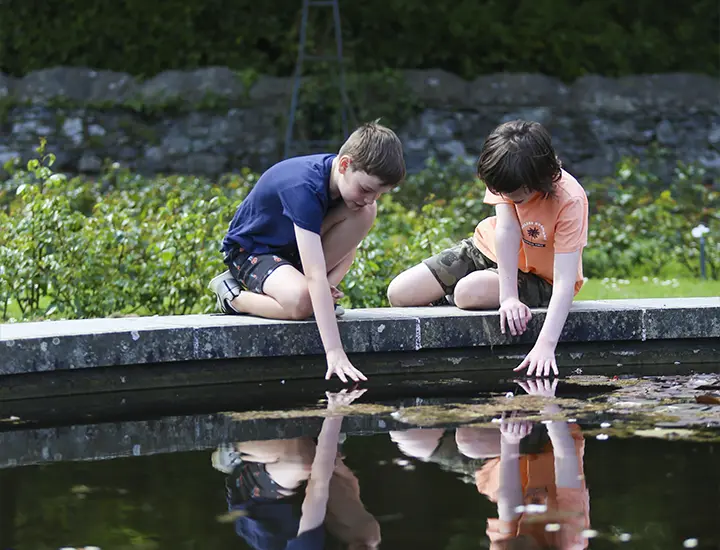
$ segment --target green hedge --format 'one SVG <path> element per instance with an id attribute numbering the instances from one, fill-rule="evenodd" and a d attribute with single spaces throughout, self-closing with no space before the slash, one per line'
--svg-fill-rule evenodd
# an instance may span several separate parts
<path id="1" fill-rule="evenodd" d="M 455 0 L 368 0 L 361 2 L 340 2 L 345 51 L 353 70 L 370 71 L 385 68 L 443 68 L 468 78 L 496 71 L 539 72 L 569 80 L 590 73 L 612 76 L 634 73 L 687 71 L 718 74 L 718 8 L 716 0 L 665 3 L 660 7 L 656 0 Z M 167 69 L 187 69 L 214 64 L 278 75 L 290 75 L 295 61 L 301 0 L 278 0 L 263 2 L 256 0 L 165 0 L 153 3 L 142 0 L 45 0 L 39 4 L 25 0 L 5 0 L 0 3 L 0 71 L 19 76 L 33 70 L 59 65 L 79 65 L 149 76 Z M 332 53 L 334 47 L 331 9 L 312 8 L 310 40 L 321 51 Z"/>
<path id="2" fill-rule="evenodd" d="M 113 167 L 98 180 L 68 179 L 51 171 L 52 156 L 43 154 L 0 186 L 0 319 L 80 318 L 135 314 L 180 314 L 212 311 L 215 301 L 205 284 L 224 268 L 217 248 L 237 206 L 257 179 L 251 172 L 227 176 L 218 182 L 194 177 L 170 176 L 150 180 Z M 699 273 L 698 244 L 690 230 L 702 222 L 710 228 L 707 244 L 709 276 L 720 280 L 720 193 L 713 190 L 702 171 L 695 167 L 679 167 L 672 189 L 666 189 L 662 183 L 629 160 L 620 164 L 616 179 L 599 182 L 584 182 L 592 205 L 588 246 L 584 255 L 585 275 L 592 277 L 673 276 L 697 277 Z M 343 282 L 345 306 L 370 307 L 387 305 L 385 292 L 392 277 L 457 240 L 471 234 L 477 221 L 493 212 L 482 201 L 485 189 L 468 175 L 467 167 L 430 164 L 424 172 L 413 176 L 395 193 L 382 197 L 375 227 L 363 242 L 350 272 Z"/>

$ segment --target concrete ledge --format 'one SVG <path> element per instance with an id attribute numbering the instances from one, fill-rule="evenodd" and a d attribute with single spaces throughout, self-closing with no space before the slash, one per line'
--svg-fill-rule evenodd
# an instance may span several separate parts
<path id="1" fill-rule="evenodd" d="M 313 321 L 274 321 L 245 316 L 190 315 L 180 316 L 103 319 L 7 324 L 0 325 L 0 373 L 5 375 L 98 367 L 243 358 L 305 356 L 322 354 L 322 347 L 316 325 Z M 528 332 L 519 337 L 500 334 L 498 315 L 494 312 L 468 312 L 450 307 L 364 309 L 348 311 L 339 323 L 343 342 L 350 353 L 376 353 L 531 344 L 537 337 L 545 317 L 545 310 L 535 310 Z M 591 301 L 574 303 L 561 338 L 561 342 L 576 343 L 720 338 L 720 297 L 706 298 Z"/>

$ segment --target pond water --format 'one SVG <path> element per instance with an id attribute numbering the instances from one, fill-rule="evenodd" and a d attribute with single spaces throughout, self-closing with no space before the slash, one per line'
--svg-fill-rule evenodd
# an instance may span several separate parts
<path id="1" fill-rule="evenodd" d="M 720 548 L 720 375 L 638 378 L 570 377 L 557 383 L 509 382 L 487 386 L 468 379 L 437 380 L 429 387 L 400 382 L 391 393 L 374 389 L 307 394 L 285 384 L 286 397 L 250 412 L 233 407 L 258 388 L 231 386 L 129 396 L 108 396 L 90 403 L 78 399 L 30 404 L 2 404 L 0 447 L 0 548 L 22 550 L 73 548 L 129 549 L 366 548 L 470 550 L 478 548 L 635 548 L 639 549 Z"/>

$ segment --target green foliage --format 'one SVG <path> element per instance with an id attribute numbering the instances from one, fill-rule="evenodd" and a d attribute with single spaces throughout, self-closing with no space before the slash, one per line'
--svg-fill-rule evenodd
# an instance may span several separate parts
<path id="1" fill-rule="evenodd" d="M 212 311 L 215 301 L 205 284 L 224 268 L 218 248 L 234 211 L 258 177 L 248 171 L 215 181 L 192 177 L 170 176 L 149 180 L 112 166 L 97 180 L 69 179 L 52 171 L 53 155 L 46 154 L 44 142 L 38 149 L 38 158 L 29 161 L 25 170 L 8 164 L 12 177 L 0 186 L 0 313 L 3 319 L 83 318 L 139 314 L 180 314 Z M 617 176 L 600 182 L 585 182 L 591 204 L 589 243 L 584 255 L 585 274 L 591 278 L 659 276 L 695 277 L 699 276 L 699 242 L 690 232 L 701 223 L 711 230 L 705 235 L 708 277 L 720 280 L 720 195 L 699 167 L 679 165 L 670 187 L 639 168 L 636 162 L 628 159 L 619 165 Z M 411 176 L 401 188 L 380 198 L 378 218 L 369 236 L 362 242 L 353 266 L 343 282 L 344 306 L 371 307 L 388 305 L 385 295 L 390 280 L 402 271 L 473 232 L 476 223 L 493 212 L 482 200 L 486 189 L 473 178 L 471 167 L 462 164 L 441 166 L 431 161 L 425 171 Z"/>
<path id="2" fill-rule="evenodd" d="M 422 106 L 414 97 L 401 73 L 390 68 L 366 73 L 346 73 L 346 88 L 351 111 L 346 113 L 350 131 L 363 122 L 380 118 L 382 123 L 390 127 L 399 127 L 421 111 Z M 340 93 L 338 79 L 328 67 L 318 67 L 314 76 L 304 77 L 299 93 L 299 102 L 295 125 L 295 137 L 300 141 L 326 141 L 330 135 L 336 137 L 338 149 L 344 140 L 341 124 L 342 118 L 341 111 L 342 99 Z"/>
<path id="3" fill-rule="evenodd" d="M 14 189 L 17 197 L 0 212 L 0 224 L 4 229 L 0 237 L 0 311 L 5 319 L 14 310 L 23 318 L 82 318 L 140 313 L 175 314 L 209 310 L 212 301 L 203 283 L 224 267 L 217 251 L 235 204 L 243 199 L 255 178 L 249 173 L 226 180 L 222 187 L 212 182 L 189 177 L 157 178 L 149 185 L 147 181 L 126 172 L 113 169 L 100 181 L 89 181 L 78 178 L 68 180 L 49 171 L 50 160 L 46 157 L 28 162 L 28 171 L 15 171 L 12 178 L 4 183 L 6 193 Z"/>
<path id="4" fill-rule="evenodd" d="M 594 211 L 589 228 L 589 246 L 584 255 L 585 275 L 592 277 L 622 277 L 683 275 L 700 276 L 700 240 L 692 236 L 692 229 L 702 224 L 710 230 L 705 236 L 706 262 L 709 278 L 720 279 L 720 193 L 707 178 L 703 170 L 697 167 L 681 165 L 677 167 L 672 187 L 668 189 L 657 177 L 637 169 L 637 161 L 625 160 L 618 167 L 617 178 L 587 186 Z"/>
<path id="5" fill-rule="evenodd" d="M 654 0 L 593 0 L 582 2 L 567 0 L 459 0 L 455 2 L 403 0 L 372 0 L 341 3 L 344 51 L 353 70 L 370 72 L 385 68 L 443 68 L 469 78 L 494 71 L 539 72 L 569 80 L 591 73 L 613 76 L 634 73 L 690 71 L 715 75 L 718 71 L 718 9 L 715 0 L 701 0 L 668 4 L 659 10 Z M 34 70 L 63 64 L 129 72 L 137 76 L 150 76 L 167 69 L 187 69 L 217 65 L 275 75 L 291 75 L 297 51 L 301 2 L 297 0 L 277 0 L 273 2 L 202 0 L 99 2 L 91 0 L 45 0 L 41 17 L 33 3 L 25 0 L 6 0 L 0 4 L 0 70 L 18 76 Z M 331 9 L 312 9 L 309 23 L 308 46 L 313 53 L 331 54 L 335 51 Z"/>

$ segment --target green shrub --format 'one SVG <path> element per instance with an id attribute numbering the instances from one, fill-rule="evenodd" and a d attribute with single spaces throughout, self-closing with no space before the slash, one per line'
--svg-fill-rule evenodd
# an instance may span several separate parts
<path id="1" fill-rule="evenodd" d="M 611 76 L 636 73 L 688 71 L 718 74 L 718 9 L 715 0 L 667 3 L 659 9 L 656 0 L 590 0 L 582 2 L 567 0 L 458 0 L 454 2 L 408 0 L 341 2 L 344 51 L 352 69 L 365 72 L 386 68 L 443 68 L 469 78 L 492 72 L 538 72 L 570 80 L 589 73 Z M 50 66 L 70 65 L 128 72 L 137 76 L 151 76 L 165 70 L 217 65 L 275 75 L 291 75 L 297 51 L 301 1 L 297 0 L 252 1 L 188 0 L 101 2 L 94 0 L 44 0 L 40 13 L 35 3 L 24 0 L 0 1 L 0 70 L 18 76 Z M 307 43 L 312 53 L 333 54 L 334 46 L 331 9 L 312 9 Z"/>
<path id="2" fill-rule="evenodd" d="M 66 177 L 52 172 L 53 155 L 46 154 L 42 143 L 36 160 L 29 161 L 26 171 L 6 166 L 13 174 L 0 188 L 0 314 L 4 320 L 83 318 L 136 314 L 181 314 L 213 311 L 214 299 L 205 284 L 224 268 L 218 248 L 234 211 L 258 177 L 248 171 L 214 181 L 192 177 L 170 176 L 147 179 L 112 166 L 98 180 Z M 691 236 L 692 229 L 702 223 L 711 230 L 706 236 L 708 276 L 720 280 L 720 193 L 714 190 L 703 171 L 693 166 L 679 166 L 671 188 L 639 169 L 635 161 L 627 160 L 619 165 L 617 177 L 598 182 L 584 182 L 591 204 L 589 243 L 584 255 L 585 274 L 590 277 L 699 276 L 698 240 Z M 343 283 L 344 306 L 371 307 L 387 305 L 385 293 L 391 279 L 405 269 L 473 232 L 476 223 L 493 212 L 482 200 L 485 191 L 464 165 L 441 166 L 431 161 L 425 171 L 410 177 L 404 186 L 379 200 L 379 215 L 373 230 L 359 248 L 356 260 Z"/>
<path id="3" fill-rule="evenodd" d="M 616 178 L 586 185 L 593 211 L 589 229 L 589 245 L 584 255 L 584 272 L 591 277 L 621 277 L 675 275 L 700 276 L 699 240 L 692 236 L 692 229 L 702 224 L 711 230 L 706 236 L 706 252 L 708 276 L 714 279 L 720 279 L 720 194 L 701 168 L 690 166 L 678 165 L 670 189 L 654 175 L 637 169 L 637 161 L 625 160 L 618 167 Z"/>

